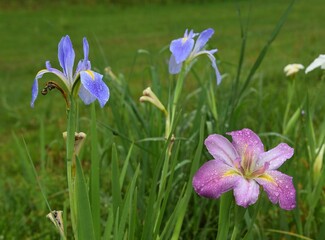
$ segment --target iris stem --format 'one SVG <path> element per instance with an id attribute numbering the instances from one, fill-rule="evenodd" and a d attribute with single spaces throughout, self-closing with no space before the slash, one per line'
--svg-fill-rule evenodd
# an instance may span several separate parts
<path id="1" fill-rule="evenodd" d="M 183 88 L 184 81 L 186 74 L 186 68 L 187 68 L 186 64 L 184 64 L 180 73 L 179 73 L 175 88 L 172 100 L 172 102 L 169 106 L 169 109 L 172 110 L 168 112 L 172 113 L 169 115 L 170 121 L 166 121 L 168 122 L 168 126 L 166 123 L 166 133 L 165 135 L 167 139 L 171 133 L 171 131 L 174 127 L 175 121 L 175 117 L 179 99 L 180 95 Z"/>
<path id="2" fill-rule="evenodd" d="M 76 222 L 75 199 L 75 193 L 74 189 L 75 183 L 75 179 L 74 168 L 75 170 L 74 153 L 75 136 L 76 128 L 76 120 L 75 103 L 72 96 L 71 98 L 70 96 L 70 107 L 67 111 L 68 117 L 67 134 L 66 145 L 66 151 L 67 169 L 67 173 L 68 189 L 69 193 L 70 209 L 70 213 L 72 225 L 73 233 L 74 231 L 74 236 L 77 236 Z"/>

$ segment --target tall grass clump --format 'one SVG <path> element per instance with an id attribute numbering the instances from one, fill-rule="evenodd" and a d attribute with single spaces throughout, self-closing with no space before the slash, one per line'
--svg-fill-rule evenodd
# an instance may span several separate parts
<path id="1" fill-rule="evenodd" d="M 65 126 L 58 134 L 62 134 L 61 147 L 65 149 L 65 155 L 60 154 L 60 176 L 49 178 L 46 147 L 47 138 L 45 116 L 39 120 L 40 167 L 35 166 L 28 142 L 13 133 L 17 155 L 21 157 L 22 181 L 33 184 L 32 194 L 39 194 L 43 200 L 30 207 L 40 211 L 39 221 L 46 226 L 46 230 L 39 229 L 35 238 L 52 239 L 60 235 L 61 239 L 278 239 L 324 239 L 324 189 L 325 177 L 323 163 L 325 131 L 325 120 L 319 114 L 322 88 L 315 94 L 310 85 L 313 77 L 320 79 L 319 87 L 323 87 L 324 75 L 302 74 L 304 66 L 297 64 L 287 65 L 282 90 L 259 74 L 258 70 L 291 11 L 293 0 L 270 34 L 252 65 L 247 68 L 246 51 L 248 39 L 249 21 L 242 16 L 239 8 L 241 47 L 234 77 L 222 71 L 223 65 L 217 49 L 209 45 L 209 40 L 213 38 L 214 30 L 209 28 L 198 33 L 190 29 L 185 30 L 184 35 L 171 41 L 158 55 L 159 61 L 154 61 L 150 51 L 142 49 L 137 52 L 137 57 L 141 55 L 148 57 L 147 72 L 150 80 L 136 99 L 132 94 L 129 78 L 122 74 L 116 74 L 108 65 L 102 72 L 90 64 L 91 53 L 87 38 L 83 39 L 83 58 L 74 66 L 75 54 L 69 35 L 63 36 L 59 43 L 58 54 L 61 71 L 46 61 L 46 67 L 37 73 L 33 84 L 31 107 L 35 105 L 39 92 L 49 99 L 54 91 L 61 96 Z M 307 73 L 319 66 L 324 69 L 323 54 L 306 69 Z M 7 199 L 5 209 L 11 209 L 10 203 L 17 199 Z M 44 103 L 39 98 L 34 111 Z M 44 76 L 52 74 L 51 81 Z"/>

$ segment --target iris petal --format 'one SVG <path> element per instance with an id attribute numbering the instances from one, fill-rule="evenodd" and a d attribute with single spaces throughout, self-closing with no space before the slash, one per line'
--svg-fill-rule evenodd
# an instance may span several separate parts
<path id="1" fill-rule="evenodd" d="M 269 164 L 268 170 L 274 170 L 278 168 L 288 159 L 292 157 L 294 153 L 294 149 L 284 143 L 281 143 L 276 147 L 268 151 L 261 154 L 260 153 L 259 159 L 257 162 L 257 167 L 263 166 L 267 161 Z"/>
<path id="2" fill-rule="evenodd" d="M 293 184 L 292 177 L 275 170 L 267 171 L 265 174 L 255 179 L 260 185 L 262 185 L 267 194 L 269 199 L 273 204 L 279 203 L 280 207 L 286 210 L 291 210 L 296 207 L 296 192 Z"/>
<path id="3" fill-rule="evenodd" d="M 46 63 L 47 72 L 55 74 L 56 76 L 60 78 L 69 90 L 70 90 L 72 86 L 71 87 L 70 82 L 64 74 L 65 73 L 63 73 L 59 70 L 55 68 L 52 68 L 50 63 L 48 60 Z"/>
<path id="4" fill-rule="evenodd" d="M 246 129 L 239 130 L 237 131 L 233 131 L 227 134 L 232 136 L 233 141 L 232 143 L 239 154 L 241 156 L 252 158 L 254 158 L 264 152 L 264 146 L 259 137 L 251 130 L 246 128 Z"/>
<path id="5" fill-rule="evenodd" d="M 191 38 L 185 37 L 184 38 L 180 38 L 172 41 L 170 45 L 170 50 L 175 57 L 175 60 L 177 64 L 179 64 L 186 60 L 187 58 L 190 54 L 193 48 L 194 42 L 195 41 Z"/>
<path id="6" fill-rule="evenodd" d="M 79 91 L 79 96 L 82 100 L 84 103 L 88 105 L 96 100 L 96 97 L 91 94 L 83 85 L 81 85 Z"/>
<path id="7" fill-rule="evenodd" d="M 193 178 L 192 184 L 196 192 L 201 196 L 209 198 L 219 198 L 221 194 L 230 190 L 235 186 L 237 181 L 241 178 L 236 172 L 233 168 L 218 160 L 212 160 L 205 163 L 196 173 Z"/>
<path id="8" fill-rule="evenodd" d="M 172 54 L 169 61 L 169 73 L 172 74 L 176 74 L 180 72 L 182 65 L 182 63 L 177 64 L 175 58 L 173 54 Z"/>
<path id="9" fill-rule="evenodd" d="M 101 108 L 105 105 L 109 98 L 109 90 L 105 83 L 102 81 L 103 75 L 100 74 L 96 72 L 90 71 L 92 70 L 89 70 L 85 71 L 81 71 L 80 74 L 81 83 L 85 88 L 88 91 L 99 101 Z"/>
<path id="10" fill-rule="evenodd" d="M 201 52 L 206 53 L 209 58 L 211 62 L 211 64 L 215 71 L 217 83 L 218 86 L 221 82 L 222 78 L 220 73 L 217 67 L 216 60 L 214 56 L 213 55 L 216 51 L 217 53 L 217 49 L 213 49 L 215 50 L 203 51 Z"/>
<path id="11" fill-rule="evenodd" d="M 69 85 L 71 85 L 72 87 L 73 81 L 73 68 L 75 56 L 75 53 L 73 49 L 72 43 L 69 36 L 68 35 L 64 37 L 63 37 L 60 42 L 59 44 L 58 51 L 58 55 L 59 61 L 64 73 L 69 81 Z"/>
<path id="12" fill-rule="evenodd" d="M 30 103 L 31 107 L 34 107 L 34 103 L 38 95 L 38 79 L 42 78 L 42 76 L 46 73 L 47 73 L 51 72 L 46 69 L 42 69 L 44 70 L 40 70 L 37 74 L 34 80 L 32 87 L 32 98 Z"/>
<path id="13" fill-rule="evenodd" d="M 205 144 L 209 152 L 215 159 L 219 159 L 223 161 L 226 164 L 233 167 L 234 165 L 234 161 L 238 156 L 237 152 L 233 146 L 229 141 L 229 140 L 221 135 L 215 134 L 208 136 L 205 141 Z"/>
<path id="14" fill-rule="evenodd" d="M 306 68 L 305 72 L 306 74 L 311 71 L 318 67 L 321 67 L 321 69 L 325 69 L 325 55 L 320 54 L 318 58 L 317 58 Z"/>
<path id="15" fill-rule="evenodd" d="M 196 42 L 193 50 L 193 54 L 195 54 L 201 50 L 205 45 L 214 33 L 214 29 L 213 31 L 212 27 L 201 32 Z"/>
<path id="16" fill-rule="evenodd" d="M 237 205 L 245 207 L 245 208 L 253 204 L 257 201 L 259 194 L 259 187 L 257 183 L 253 180 L 247 180 L 244 178 L 240 178 L 240 180 L 239 180 L 234 188 L 234 194 Z"/>

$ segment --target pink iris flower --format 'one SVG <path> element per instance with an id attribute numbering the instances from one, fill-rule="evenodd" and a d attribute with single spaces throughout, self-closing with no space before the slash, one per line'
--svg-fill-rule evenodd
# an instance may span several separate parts
<path id="1" fill-rule="evenodd" d="M 198 170 L 193 179 L 192 183 L 195 190 L 200 196 L 211 198 L 219 198 L 223 193 L 233 189 L 236 204 L 245 208 L 255 203 L 258 199 L 261 185 L 273 204 L 279 203 L 280 207 L 286 210 L 290 210 L 296 207 L 296 193 L 291 176 L 284 174 L 277 170 L 285 161 L 293 156 L 294 149 L 282 142 L 274 148 L 268 151 L 264 152 L 264 146 L 259 137 L 250 128 L 226 133 L 234 139 L 232 143 L 226 138 L 221 135 L 215 134 L 208 136 L 205 142 L 207 149 L 214 159 L 207 162 Z"/>

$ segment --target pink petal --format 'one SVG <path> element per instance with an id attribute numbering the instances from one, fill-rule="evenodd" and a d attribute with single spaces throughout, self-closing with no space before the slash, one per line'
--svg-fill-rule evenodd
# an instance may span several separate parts
<path id="1" fill-rule="evenodd" d="M 269 171 L 266 171 L 266 173 L 258 178 L 254 179 L 261 185 L 262 185 L 268 196 L 271 202 L 275 204 L 279 202 L 280 208 L 287 210 L 291 210 L 296 207 L 296 191 L 293 184 L 292 177 L 284 174 L 278 171 L 273 170 Z"/>
<path id="2" fill-rule="evenodd" d="M 230 166 L 234 166 L 233 162 L 237 157 L 238 159 L 238 154 L 235 149 L 233 145 L 229 142 L 229 140 L 221 135 L 216 134 L 212 134 L 207 137 L 205 141 L 205 144 L 209 152 L 215 159 L 219 159 L 223 161 L 225 163 Z"/>
<path id="3" fill-rule="evenodd" d="M 218 160 L 212 160 L 205 163 L 196 173 L 193 178 L 192 184 L 196 192 L 201 196 L 209 198 L 219 198 L 221 194 L 230 190 L 234 187 L 237 181 L 242 177 L 238 175 L 235 169 Z"/>
<path id="4" fill-rule="evenodd" d="M 269 162 L 270 166 L 269 164 L 268 170 L 274 170 L 278 168 L 288 159 L 292 157 L 294 153 L 294 149 L 284 143 L 280 143 L 278 146 L 268 151 L 261 154 L 257 163 L 257 167 L 264 166 L 265 162 Z"/>
<path id="5" fill-rule="evenodd" d="M 259 194 L 259 185 L 253 180 L 246 180 L 245 178 L 241 178 L 237 183 L 235 187 L 234 188 L 234 194 L 237 205 L 247 208 L 246 207 L 253 204 L 257 201 Z"/>
<path id="6" fill-rule="evenodd" d="M 253 157 L 253 158 L 259 155 L 264 152 L 264 146 L 259 137 L 251 130 L 246 128 L 246 129 L 239 130 L 237 131 L 233 131 L 227 134 L 232 136 L 233 141 L 232 143 L 239 154 L 240 156 Z"/>

